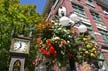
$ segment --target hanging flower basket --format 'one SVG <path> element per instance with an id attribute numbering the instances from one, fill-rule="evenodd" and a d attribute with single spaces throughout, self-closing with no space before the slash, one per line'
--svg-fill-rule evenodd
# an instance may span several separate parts
<path id="1" fill-rule="evenodd" d="M 98 49 L 95 42 L 93 42 L 90 35 L 89 34 L 87 35 L 82 34 L 80 35 L 74 35 L 77 33 L 73 30 L 67 29 L 64 27 L 58 24 L 52 24 L 49 29 L 47 25 L 46 28 L 42 30 L 41 29 L 41 34 L 42 32 L 43 36 L 40 36 L 38 39 L 37 37 L 36 44 L 36 48 L 38 48 L 38 51 L 44 56 L 49 59 L 52 63 L 53 65 L 53 63 L 57 63 L 58 66 L 61 67 L 65 66 L 69 60 L 69 59 L 73 59 L 76 61 L 74 62 L 82 63 L 84 60 L 89 61 L 89 60 L 91 61 L 92 59 L 96 59 L 98 55 Z"/>

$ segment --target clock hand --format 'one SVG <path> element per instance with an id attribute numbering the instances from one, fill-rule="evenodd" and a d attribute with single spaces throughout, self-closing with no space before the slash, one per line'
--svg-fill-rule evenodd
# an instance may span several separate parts
<path id="1" fill-rule="evenodd" d="M 23 47 L 22 46 L 22 43 L 20 41 L 20 47 L 19 48 Z"/>

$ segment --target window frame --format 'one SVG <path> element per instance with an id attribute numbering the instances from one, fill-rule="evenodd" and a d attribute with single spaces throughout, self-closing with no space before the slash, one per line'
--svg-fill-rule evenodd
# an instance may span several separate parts
<path id="1" fill-rule="evenodd" d="M 90 11 L 90 12 L 94 21 L 97 23 L 95 24 L 99 24 L 103 26 L 104 25 L 100 16 L 98 13 L 91 10 Z"/>
<path id="2" fill-rule="evenodd" d="M 86 16 L 85 10 L 84 7 L 74 3 L 72 3 L 72 7 L 75 14 L 76 12 L 76 14 Z"/>
<path id="3" fill-rule="evenodd" d="M 108 42 L 108 36 L 107 31 L 105 31 L 101 29 L 99 29 L 99 31 L 102 36 L 104 41 L 107 42 Z"/>
<path id="4" fill-rule="evenodd" d="M 94 38 L 96 38 L 95 34 L 93 30 L 92 26 L 85 23 L 83 23 L 87 28 L 88 31 L 90 35 Z"/>
<path id="5" fill-rule="evenodd" d="M 90 3 L 92 3 L 94 1 L 92 0 L 86 0 Z"/>

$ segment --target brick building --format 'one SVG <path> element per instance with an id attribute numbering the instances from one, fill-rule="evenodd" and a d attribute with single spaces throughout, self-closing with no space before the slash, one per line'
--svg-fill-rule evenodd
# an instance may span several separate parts
<path id="1" fill-rule="evenodd" d="M 108 71 L 108 0 L 55 0 L 55 3 L 53 3 L 52 7 L 47 9 L 47 13 L 49 13 L 47 20 L 51 20 L 54 16 L 54 15 L 58 15 L 58 9 L 62 6 L 64 6 L 66 9 L 66 16 L 68 16 L 73 12 L 79 16 L 83 23 L 84 24 L 88 27 L 88 30 L 91 35 L 91 36 L 95 37 L 95 38 L 97 42 L 101 47 L 102 48 L 102 52 L 99 59 L 103 59 L 102 64 L 103 62 L 103 64 L 106 69 L 106 71 Z"/>

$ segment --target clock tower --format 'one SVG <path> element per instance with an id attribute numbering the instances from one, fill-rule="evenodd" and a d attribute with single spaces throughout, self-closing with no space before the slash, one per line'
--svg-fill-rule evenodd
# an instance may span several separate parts
<path id="1" fill-rule="evenodd" d="M 11 59 L 9 69 L 9 71 L 24 71 L 25 57 L 29 54 L 30 44 L 31 36 L 27 37 L 26 37 L 22 34 L 17 36 L 16 36 L 12 38 L 11 43 L 10 49 Z M 23 31 L 24 31 L 24 30 L 23 29 Z M 31 33 L 31 32 L 30 31 L 30 33 Z"/>

